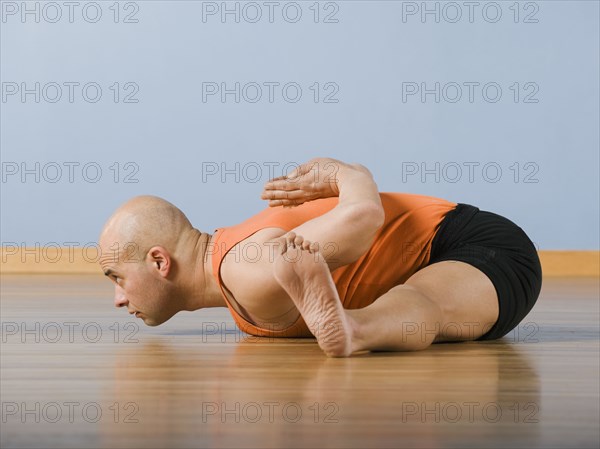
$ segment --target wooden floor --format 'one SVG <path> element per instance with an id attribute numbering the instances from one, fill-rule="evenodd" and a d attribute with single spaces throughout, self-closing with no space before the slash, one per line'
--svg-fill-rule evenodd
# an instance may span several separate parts
<path id="1" fill-rule="evenodd" d="M 599 280 L 595 278 L 546 278 L 538 305 L 517 329 L 499 342 L 439 344 L 421 352 L 365 354 L 346 359 L 327 359 L 313 340 L 256 339 L 237 332 L 225 308 L 180 314 L 161 327 L 149 328 L 112 306 L 112 288 L 102 276 L 38 276 L 14 275 L 1 278 L 2 345 L 1 350 L 1 448 L 91 447 L 96 448 L 254 447 L 259 448 L 292 447 L 379 447 L 520 447 L 599 447 Z"/>

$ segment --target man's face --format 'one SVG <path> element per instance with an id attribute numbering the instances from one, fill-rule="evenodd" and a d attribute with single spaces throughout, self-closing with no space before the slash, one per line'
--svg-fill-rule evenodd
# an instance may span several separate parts
<path id="1" fill-rule="evenodd" d="M 139 261 L 118 261 L 108 260 L 100 261 L 102 269 L 107 277 L 114 283 L 115 287 L 114 303 L 116 307 L 126 308 L 128 312 L 143 320 L 146 325 L 156 326 L 168 320 L 178 311 L 174 302 L 169 300 L 167 284 L 154 268 L 152 263 L 147 259 Z"/>

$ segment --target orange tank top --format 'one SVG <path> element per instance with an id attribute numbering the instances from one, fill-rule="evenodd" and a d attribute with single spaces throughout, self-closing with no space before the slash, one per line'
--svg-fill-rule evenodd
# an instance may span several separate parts
<path id="1" fill-rule="evenodd" d="M 341 301 L 345 309 L 356 309 L 366 307 L 394 286 L 402 284 L 414 273 L 428 264 L 432 241 L 445 215 L 456 207 L 457 203 L 434 197 L 414 194 L 379 192 L 385 213 L 384 223 L 378 232 L 370 249 L 355 262 L 335 269 L 331 274 Z M 220 270 L 223 259 L 234 246 L 258 231 L 271 226 L 289 231 L 309 220 L 324 214 L 338 205 L 338 197 L 312 201 L 293 208 L 269 207 L 239 224 L 234 226 L 216 229 L 213 239 L 212 258 L 213 273 L 230 312 L 240 330 L 252 335 L 278 337 L 297 337 L 312 336 L 302 319 L 286 329 L 278 330 L 260 328 L 241 316 L 231 305 L 224 291 Z M 322 247 L 322 251 L 326 253 L 328 248 Z"/>

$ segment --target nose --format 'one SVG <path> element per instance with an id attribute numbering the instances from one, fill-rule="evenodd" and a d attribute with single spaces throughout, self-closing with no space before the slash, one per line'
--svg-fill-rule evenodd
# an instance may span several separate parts
<path id="1" fill-rule="evenodd" d="M 116 286 L 115 289 L 115 297 L 114 304 L 115 302 L 115 307 L 119 308 L 120 307 L 126 306 L 128 303 L 124 292 L 120 287 Z"/>

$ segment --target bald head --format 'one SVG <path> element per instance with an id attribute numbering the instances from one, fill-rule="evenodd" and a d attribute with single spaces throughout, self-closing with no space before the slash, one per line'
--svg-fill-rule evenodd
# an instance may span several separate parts
<path id="1" fill-rule="evenodd" d="M 118 243 L 119 252 L 126 250 L 128 257 L 144 257 L 145 253 L 153 246 L 161 246 L 172 252 L 177 252 L 179 243 L 193 227 L 183 212 L 171 203 L 158 197 L 152 196 L 139 196 L 131 199 L 118 208 L 109 219 L 103 228 L 100 238 L 100 246 L 107 249 Z"/>
<path id="2" fill-rule="evenodd" d="M 142 319 L 147 325 L 154 326 L 164 322 L 181 310 L 194 310 L 203 306 L 205 286 L 204 263 L 204 250 L 210 237 L 195 229 L 182 211 L 169 202 L 155 196 L 138 196 L 128 201 L 117 209 L 104 226 L 100 238 L 101 256 L 99 260 L 102 271 L 115 283 L 115 306 L 126 307 L 129 312 Z"/>

